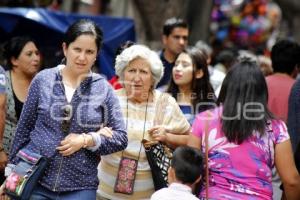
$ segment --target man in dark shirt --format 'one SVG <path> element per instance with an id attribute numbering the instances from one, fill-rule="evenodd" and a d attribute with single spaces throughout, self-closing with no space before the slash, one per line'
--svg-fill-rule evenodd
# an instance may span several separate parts
<path id="1" fill-rule="evenodd" d="M 160 87 L 166 85 L 169 81 L 172 74 L 172 69 L 175 63 L 175 61 L 178 55 L 186 48 L 188 41 L 189 30 L 188 29 L 187 23 L 181 19 L 175 18 L 169 18 L 171 19 L 167 19 L 163 27 L 163 33 L 162 40 L 164 47 L 164 49 L 159 53 L 161 61 L 163 62 L 164 68 L 164 74 L 160 82 L 159 82 L 157 87 Z"/>

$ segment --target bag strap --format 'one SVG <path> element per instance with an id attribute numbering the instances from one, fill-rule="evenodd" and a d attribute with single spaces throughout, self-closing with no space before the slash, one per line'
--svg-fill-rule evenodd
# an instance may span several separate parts
<path id="1" fill-rule="evenodd" d="M 208 112 L 208 116 L 207 114 L 208 119 L 205 122 L 205 128 L 204 132 L 205 136 L 205 156 L 206 168 L 205 173 L 206 171 L 206 198 L 207 200 L 209 199 L 208 195 L 209 181 L 209 176 L 208 159 L 208 139 L 209 129 L 208 131 L 209 127 L 209 122 L 208 118 L 209 119 L 211 115 L 209 111 Z"/>

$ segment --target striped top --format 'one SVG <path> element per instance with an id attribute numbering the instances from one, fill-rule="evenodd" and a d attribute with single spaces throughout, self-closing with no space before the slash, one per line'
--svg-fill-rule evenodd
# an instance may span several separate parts
<path id="1" fill-rule="evenodd" d="M 105 156 L 102 156 L 100 164 L 98 168 L 98 175 L 100 182 L 98 190 L 98 195 L 110 199 L 149 199 L 154 192 L 154 187 L 151 172 L 143 146 L 142 147 L 139 159 L 133 195 L 127 195 L 118 193 L 114 193 L 114 186 L 118 171 L 120 159 L 123 152 L 119 152 Z M 135 104 L 129 101 L 128 102 L 128 120 L 125 119 L 125 124 L 127 121 L 128 145 L 122 155 L 131 158 L 138 159 L 139 152 L 141 145 L 141 141 L 143 138 L 144 123 L 146 107 L 146 103 L 140 104 Z M 190 125 L 182 113 L 174 98 L 168 95 L 168 104 L 162 124 L 170 131 L 176 133 L 184 133 L 190 129 Z M 144 138 L 151 141 L 151 137 L 147 131 L 152 127 L 155 113 L 155 103 L 149 102 L 148 104 L 145 127 L 145 133 Z M 127 114 L 127 99 L 124 88 L 115 92 L 118 95 L 124 118 L 126 118 Z M 154 102 L 157 102 L 161 92 L 154 90 Z"/>

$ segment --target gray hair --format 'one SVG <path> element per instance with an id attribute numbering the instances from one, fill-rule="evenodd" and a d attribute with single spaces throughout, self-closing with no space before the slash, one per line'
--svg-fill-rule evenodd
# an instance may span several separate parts
<path id="1" fill-rule="evenodd" d="M 195 47 L 199 49 L 205 53 L 207 57 L 211 57 L 211 56 L 213 52 L 212 48 L 205 42 L 201 40 L 198 40 L 195 45 Z"/>
<path id="2" fill-rule="evenodd" d="M 163 65 L 157 53 L 151 50 L 147 47 L 143 45 L 133 45 L 123 50 L 121 54 L 116 57 L 116 62 L 115 66 L 116 74 L 121 78 L 119 79 L 124 80 L 124 72 L 125 68 L 129 65 L 130 62 L 137 58 L 141 58 L 146 60 L 150 64 L 150 68 L 154 81 L 154 89 L 162 77 L 163 75 Z"/>

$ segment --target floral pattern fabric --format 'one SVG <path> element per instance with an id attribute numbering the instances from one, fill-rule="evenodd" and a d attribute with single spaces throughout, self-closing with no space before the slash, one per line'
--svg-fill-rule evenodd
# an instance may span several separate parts
<path id="1" fill-rule="evenodd" d="M 239 145 L 234 143 L 229 143 L 222 130 L 220 117 L 222 113 L 222 106 L 213 110 L 210 115 L 209 120 L 205 120 L 209 117 L 207 112 L 200 113 L 196 118 L 193 124 L 192 130 L 193 134 L 201 139 L 202 147 L 202 151 L 205 152 L 205 133 L 204 129 L 206 121 L 209 123 L 208 134 L 208 146 L 209 159 L 208 163 L 209 169 L 209 195 L 210 199 L 221 199 L 234 200 L 241 199 L 245 200 L 272 199 L 272 173 L 271 171 L 274 166 L 274 151 L 275 145 L 283 142 L 289 139 L 287 128 L 283 121 L 279 120 L 272 120 L 268 122 L 265 134 L 261 137 L 259 133 L 254 133 L 250 138 Z M 205 185 L 200 194 L 200 198 L 205 197 Z"/>

